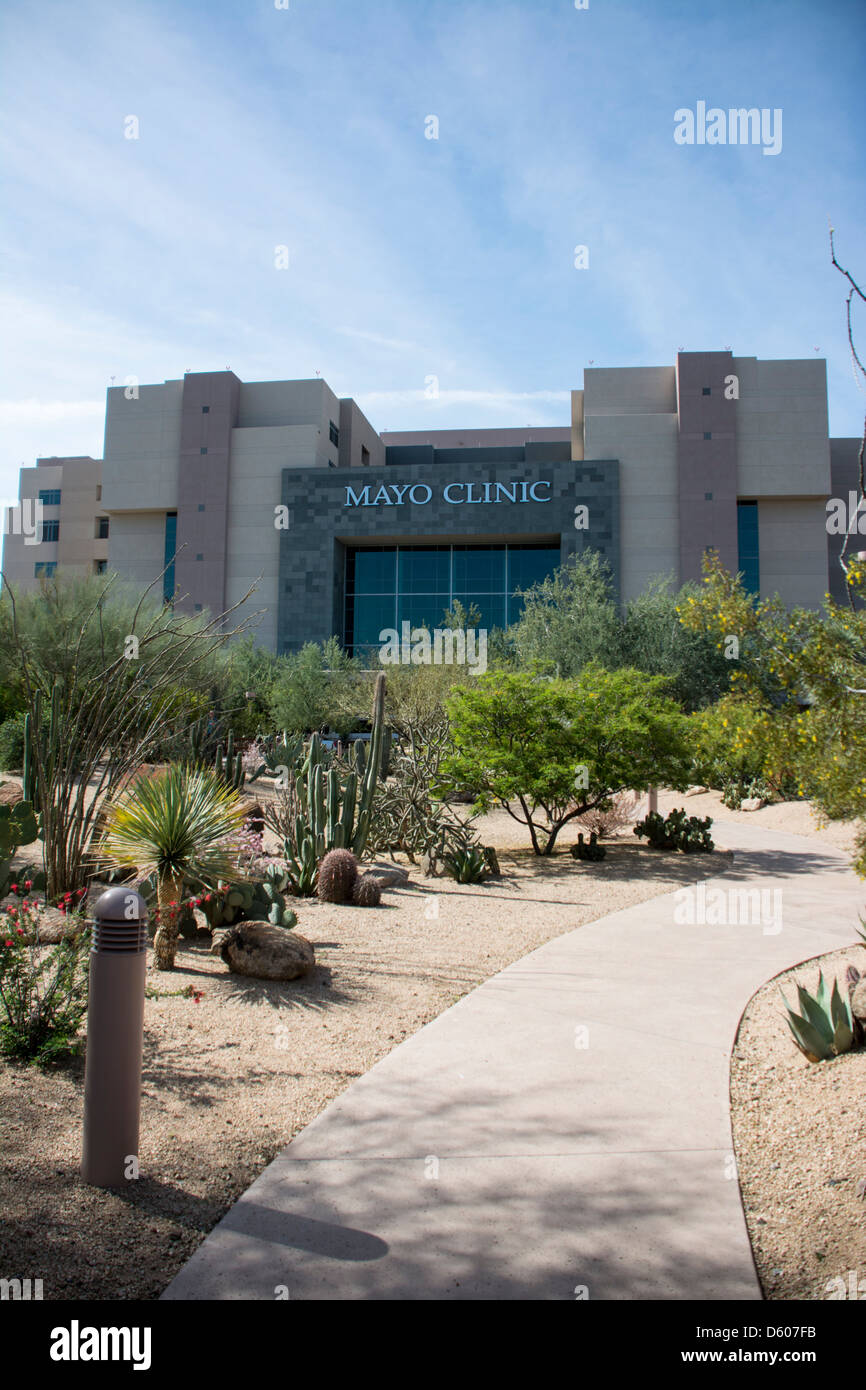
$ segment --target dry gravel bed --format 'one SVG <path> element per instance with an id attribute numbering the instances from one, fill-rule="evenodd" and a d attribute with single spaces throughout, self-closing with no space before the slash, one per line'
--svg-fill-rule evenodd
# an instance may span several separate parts
<path id="1" fill-rule="evenodd" d="M 545 942 L 598 917 L 726 869 L 729 856 L 659 856 L 625 833 L 599 865 L 578 865 L 566 852 L 570 834 L 555 858 L 539 862 L 519 845 L 519 830 L 501 813 L 478 824 L 484 841 L 498 847 L 503 877 L 484 886 L 458 885 L 447 879 L 425 879 L 415 867 L 406 888 L 386 890 L 380 909 L 335 907 L 301 900 L 298 929 L 315 944 L 318 965 L 306 980 L 279 985 L 230 975 L 220 960 L 209 955 L 209 939 L 182 943 L 175 973 L 148 972 L 149 985 L 175 991 L 192 982 L 203 992 L 200 1002 L 180 997 L 149 998 L 146 1005 L 140 1179 L 119 1193 L 87 1188 L 79 1178 L 84 1065 L 79 1061 L 47 1074 L 20 1065 L 0 1064 L 0 1275 L 43 1279 L 45 1299 L 127 1299 L 156 1297 L 230 1205 L 283 1146 L 353 1080 L 409 1035 L 491 975 Z"/>
<path id="2" fill-rule="evenodd" d="M 831 1282 L 840 1276 L 850 1288 L 849 1271 L 864 1281 L 860 1297 L 866 1295 L 866 1201 L 858 1195 L 858 1185 L 866 1176 L 866 1051 L 860 1050 L 817 1065 L 809 1062 L 794 1045 L 787 1028 L 779 987 L 796 1007 L 795 979 L 814 993 L 820 968 L 829 980 L 835 975 L 844 989 L 845 968 L 849 963 L 866 970 L 866 950 L 856 945 L 798 966 L 764 985 L 751 1000 L 743 1016 L 731 1068 L 732 1123 L 742 1197 L 758 1273 L 767 1299 L 820 1300 L 830 1298 Z"/>

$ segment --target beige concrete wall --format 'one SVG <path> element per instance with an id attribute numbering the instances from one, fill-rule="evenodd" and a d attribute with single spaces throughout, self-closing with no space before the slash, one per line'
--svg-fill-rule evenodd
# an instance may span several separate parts
<path id="1" fill-rule="evenodd" d="M 620 524 L 621 598 L 624 603 L 641 592 L 649 581 L 661 575 L 677 575 L 679 564 L 676 378 L 674 366 L 666 367 L 611 369 L 588 368 L 584 374 L 584 458 L 591 459 L 617 458 L 620 462 Z"/>
<path id="2" fill-rule="evenodd" d="M 101 505 L 97 500 L 97 491 L 102 475 L 102 461 L 82 460 L 74 465 L 66 463 L 62 471 L 58 567 L 80 574 L 94 573 L 94 560 L 105 557 L 107 544 L 96 540 L 96 515 Z"/>
<path id="3" fill-rule="evenodd" d="M 164 511 L 115 513 L 111 515 L 108 549 L 109 569 L 115 569 L 131 582 L 147 586 L 160 574 L 164 566 L 166 517 Z M 157 598 L 162 598 L 161 582 L 153 591 Z"/>
<path id="4" fill-rule="evenodd" d="M 139 399 L 126 399 L 123 388 L 110 388 L 107 394 L 102 506 L 107 513 L 116 510 L 175 510 L 178 504 L 178 474 L 181 433 L 183 382 L 171 381 L 161 385 L 139 386 Z"/>
<path id="5" fill-rule="evenodd" d="M 338 466 L 340 449 L 329 442 L 329 422 L 340 428 L 340 402 L 334 392 L 320 378 L 306 381 L 241 383 L 237 424 L 239 429 L 252 428 L 314 426 L 318 429 L 320 436 L 315 452 L 315 458 L 309 460 L 306 466 L 334 464 Z"/>
<path id="6" fill-rule="evenodd" d="M 781 361 L 734 357 L 731 368 L 740 381 L 737 407 L 738 463 L 738 495 L 743 498 L 829 495 L 831 486 L 827 403 L 826 364 L 822 359 Z"/>
<path id="7" fill-rule="evenodd" d="M 587 420 L 591 415 L 606 414 L 676 414 L 676 372 L 673 366 L 657 367 L 615 368 L 587 368 L 584 373 L 584 410 Z"/>
<path id="8" fill-rule="evenodd" d="M 573 460 L 580 461 L 585 458 L 585 430 L 584 407 L 584 390 L 573 390 L 571 394 L 571 455 Z"/>
<path id="9" fill-rule="evenodd" d="M 229 518 L 226 560 L 226 606 L 230 607 L 241 599 L 251 584 L 261 576 L 258 589 L 243 611 L 267 608 L 255 633 L 256 641 L 273 649 L 276 645 L 280 532 L 274 527 L 275 507 L 281 503 L 281 469 L 288 467 L 328 466 L 321 457 L 321 432 L 318 423 L 305 425 L 235 429 L 232 433 L 231 466 L 229 481 Z"/>
<path id="10" fill-rule="evenodd" d="M 825 502 L 822 498 L 765 498 L 758 499 L 758 524 L 761 598 L 778 594 L 787 606 L 820 607 L 828 587 L 828 573 Z"/>
<path id="11" fill-rule="evenodd" d="M 637 596 L 651 579 L 672 573 L 676 582 L 679 561 L 678 542 L 677 415 L 655 413 L 587 416 L 585 424 L 585 446 L 587 459 L 620 459 L 620 592 L 623 603 Z"/>

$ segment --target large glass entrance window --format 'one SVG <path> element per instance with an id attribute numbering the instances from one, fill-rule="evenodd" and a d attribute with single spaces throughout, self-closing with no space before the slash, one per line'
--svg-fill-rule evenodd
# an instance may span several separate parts
<path id="1" fill-rule="evenodd" d="M 401 632 L 404 620 L 414 627 L 439 628 L 456 600 L 467 610 L 473 604 L 480 612 L 479 626 L 488 630 L 505 627 L 518 619 L 524 603 L 517 593 L 553 573 L 560 560 L 560 546 L 556 542 L 543 544 L 461 545 L 427 545 L 407 547 L 351 547 L 346 550 L 344 645 L 358 656 L 380 646 L 380 632 L 389 627 Z"/>

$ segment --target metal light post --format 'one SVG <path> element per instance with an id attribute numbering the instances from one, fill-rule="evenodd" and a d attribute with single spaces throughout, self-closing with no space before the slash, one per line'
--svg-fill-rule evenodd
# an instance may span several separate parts
<path id="1" fill-rule="evenodd" d="M 134 1158 L 137 1177 L 147 937 L 147 905 L 139 893 L 120 885 L 103 893 L 95 903 L 93 935 L 90 960 L 82 1161 L 83 1181 L 99 1187 L 121 1187 L 129 1175 L 129 1161 Z"/>

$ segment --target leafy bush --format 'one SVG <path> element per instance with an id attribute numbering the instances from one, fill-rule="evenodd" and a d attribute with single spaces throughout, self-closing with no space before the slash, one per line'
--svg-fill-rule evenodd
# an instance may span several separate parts
<path id="1" fill-rule="evenodd" d="M 0 726 L 0 769 L 7 771 L 21 772 L 24 760 L 24 730 L 25 718 L 24 714 L 17 714 L 7 719 Z"/>
<path id="2" fill-rule="evenodd" d="M 87 1007 L 90 931 L 86 925 L 51 948 L 38 945 L 39 906 L 25 899 L 19 908 L 13 907 L 0 914 L 0 1055 L 45 1064 L 71 1052 L 77 1046 L 77 1035 Z"/>
<path id="3" fill-rule="evenodd" d="M 652 811 L 634 827 L 634 834 L 641 838 L 647 837 L 651 848 L 674 851 L 679 850 L 685 853 L 714 851 L 714 843 L 709 834 L 713 819 L 709 817 L 702 819 L 695 816 L 688 816 L 684 809 L 675 809 L 665 819 L 656 811 Z"/>

